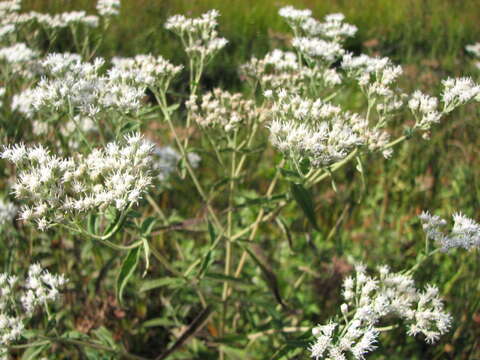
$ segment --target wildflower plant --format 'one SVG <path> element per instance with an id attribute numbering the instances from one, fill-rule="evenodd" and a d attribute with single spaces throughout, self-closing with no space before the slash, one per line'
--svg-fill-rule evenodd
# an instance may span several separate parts
<path id="1" fill-rule="evenodd" d="M 0 199 L 1 264 L 10 273 L 28 272 L 25 284 L 7 273 L 0 275 L 0 356 L 22 355 L 26 358 L 58 355 L 66 358 L 160 360 L 184 350 L 180 357 L 223 359 L 252 358 L 364 359 L 384 342 L 384 333 L 403 328 L 403 334 L 432 345 L 447 337 L 455 322 L 442 299 L 442 286 L 428 285 L 418 270 L 439 251 L 460 247 L 470 250 L 479 246 L 480 224 L 456 213 L 452 232 L 445 232 L 446 221 L 425 212 L 419 217 L 427 236 L 424 247 L 413 261 L 404 259 L 395 273 L 387 266 L 377 267 L 377 275 L 371 275 L 357 253 L 345 254 L 341 244 L 335 244 L 345 267 L 341 303 L 320 307 L 318 297 L 304 286 L 307 279 L 319 273 L 314 268 L 331 255 L 331 241 L 349 210 L 347 206 L 333 229 L 326 233 L 319 221 L 317 195 L 330 202 L 350 197 L 357 185 L 353 179 L 355 171 L 363 177 L 375 161 L 395 164 L 395 149 L 408 139 L 427 140 L 446 116 L 454 117 L 457 108 L 480 100 L 480 86 L 468 77 L 444 79 L 438 97 L 417 89 L 407 92 L 399 87 L 403 69 L 389 58 L 352 53 L 346 42 L 358 32 L 339 12 L 315 19 L 309 9 L 281 8 L 279 13 L 293 33 L 286 49 L 273 49 L 238 66 L 243 88 L 238 92 L 202 82 L 205 69 L 229 42 L 218 33 L 219 12 L 214 9 L 194 18 L 174 14 L 163 27 L 177 37 L 186 55 L 185 65 L 149 53 L 101 58 L 97 53 L 110 23 L 122 12 L 119 0 L 98 0 L 95 15 L 80 10 L 53 15 L 22 11 L 21 0 L 0 1 L 0 159 L 3 190 Z M 72 292 L 65 296 L 65 311 L 49 305 L 58 300 L 67 277 L 52 274 L 32 262 L 37 258 L 67 271 Z M 62 38 L 71 40 L 68 50 L 60 54 L 46 50 Z M 322 184 L 330 179 L 334 195 Z M 41 309 L 48 315 L 45 322 L 38 316 Z M 25 331 L 30 324 L 39 325 L 35 331 Z"/>
<path id="2" fill-rule="evenodd" d="M 68 281 L 64 275 L 55 275 L 44 269 L 38 264 L 32 264 L 28 270 L 28 274 L 24 281 L 20 280 L 18 276 L 4 273 L 0 274 L 0 357 L 3 359 L 8 359 L 8 350 L 10 346 L 26 335 L 28 322 L 32 319 L 36 312 L 46 312 L 47 317 L 50 317 L 49 308 L 54 303 L 60 300 L 61 292 Z"/>
<path id="3" fill-rule="evenodd" d="M 124 144 L 109 143 L 105 149 L 95 149 L 89 154 L 66 159 L 51 155 L 49 151 L 40 145 L 30 148 L 22 144 L 7 148 L 1 153 L 1 157 L 14 163 L 18 170 L 18 180 L 13 186 L 13 192 L 18 199 L 24 199 L 29 202 L 20 210 L 20 220 L 35 222 L 39 230 L 44 231 L 52 226 L 63 224 L 74 230 L 84 231 L 79 224 L 81 216 L 97 214 L 114 207 L 120 214 L 121 222 L 130 208 L 136 204 L 146 192 L 152 181 L 150 173 L 152 145 L 141 138 L 140 134 L 133 134 L 125 137 Z M 118 231 L 118 227 L 113 227 L 112 231 Z M 104 239 L 108 239 L 111 235 L 107 234 Z"/>

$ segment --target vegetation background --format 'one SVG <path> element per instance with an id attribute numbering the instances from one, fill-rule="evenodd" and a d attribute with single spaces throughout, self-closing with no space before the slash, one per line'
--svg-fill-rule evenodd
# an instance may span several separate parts
<path id="1" fill-rule="evenodd" d="M 221 12 L 219 33 L 230 41 L 228 47 L 218 55 L 206 71 L 204 86 L 212 88 L 218 86 L 231 90 L 242 90 L 242 82 L 238 75 L 238 66 L 253 56 L 262 56 L 271 49 L 286 47 L 291 36 L 286 25 L 278 15 L 278 9 L 285 5 L 312 9 L 315 17 L 320 18 L 328 13 L 343 12 L 348 22 L 356 25 L 360 31 L 347 44 L 348 50 L 391 57 L 394 62 L 403 65 L 405 74 L 402 86 L 408 89 L 415 87 L 432 94 L 438 94 L 441 79 L 447 76 L 470 76 L 479 81 L 480 71 L 465 52 L 465 45 L 480 41 L 480 8 L 478 0 L 331 0 L 325 1 L 303 0 L 122 0 L 121 17 L 115 19 L 99 52 L 101 56 L 130 56 L 141 53 L 161 54 L 175 63 L 185 63 L 185 56 L 177 39 L 163 28 L 166 18 L 177 13 L 194 16 L 213 8 Z M 281 289 L 287 285 L 282 282 L 283 275 L 300 267 L 310 274 L 303 289 L 312 293 L 308 298 L 316 303 L 312 310 L 312 321 L 324 322 L 336 310 L 340 300 L 339 287 L 342 278 L 349 269 L 346 253 L 365 260 L 367 264 L 388 263 L 395 269 L 415 257 L 424 239 L 417 216 L 423 209 L 430 209 L 445 217 L 458 210 L 475 219 L 480 219 L 479 203 L 479 113 L 478 106 L 465 108 L 436 128 L 430 141 L 420 142 L 408 141 L 395 150 L 394 161 L 373 158 L 365 178 L 366 188 L 360 205 L 358 191 L 360 180 L 353 167 L 343 171 L 337 180 L 338 193 L 333 192 L 329 184 L 324 184 L 316 190 L 317 219 L 321 229 L 310 237 L 299 231 L 299 236 L 293 236 L 292 252 L 306 253 L 302 264 L 278 264 L 272 254 L 271 260 L 279 278 Z M 478 252 L 455 251 L 449 256 L 441 254 L 425 267 L 418 280 L 437 283 L 455 320 L 454 330 L 435 348 L 409 338 L 399 331 L 382 339 L 380 350 L 371 355 L 371 359 L 480 359 L 480 269 Z M 95 4 L 93 0 L 56 1 L 52 0 L 24 0 L 29 9 L 52 13 L 74 9 L 94 12 Z M 187 185 L 163 194 L 162 204 L 176 209 L 181 217 L 194 216 L 197 209 L 189 209 L 188 193 L 195 193 Z M 116 329 L 116 336 L 121 337 L 124 332 L 133 332 L 118 308 L 112 316 L 101 321 Z M 291 207 L 284 215 L 293 230 L 304 228 L 298 208 Z M 263 243 L 274 244 L 280 232 L 268 233 L 265 227 L 259 236 Z M 85 302 L 84 317 L 91 316 L 98 304 L 91 295 Z M 70 42 L 59 42 L 57 51 L 72 51 Z M 155 348 L 162 342 L 161 328 L 153 327 L 157 334 Z M 359 99 L 347 98 L 348 106 L 356 107 Z M 136 307 L 134 316 L 141 321 L 143 309 Z M 202 166 L 203 178 L 208 179 L 208 166 Z M 262 190 L 268 184 L 260 182 L 256 185 Z M 77 321 L 77 328 L 88 325 Z M 148 353 L 148 349 L 136 349 L 141 353 Z"/>

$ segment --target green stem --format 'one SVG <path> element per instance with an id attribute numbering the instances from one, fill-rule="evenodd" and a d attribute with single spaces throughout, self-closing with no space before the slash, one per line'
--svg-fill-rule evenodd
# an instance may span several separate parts
<path id="1" fill-rule="evenodd" d="M 130 360 L 150 360 L 150 359 L 140 356 L 128 353 L 127 351 L 119 349 L 115 349 L 104 345 L 79 340 L 63 338 L 56 337 L 52 337 L 40 336 L 40 338 L 53 343 L 61 343 L 71 345 L 87 347 L 108 352 L 119 355 L 122 358 Z"/>
<path id="2" fill-rule="evenodd" d="M 219 230 L 223 233 L 224 232 L 223 227 L 216 214 L 212 208 L 209 201 L 207 196 L 200 183 L 190 163 L 184 147 L 183 147 L 179 137 L 174 126 L 168 110 L 168 107 L 164 91 L 159 94 L 155 93 L 155 96 L 160 106 L 162 113 L 168 124 L 170 129 L 174 135 L 175 141 L 184 161 L 184 163 L 191 178 L 195 186 L 203 201 L 206 203 L 207 209 L 211 216 L 218 230 Z"/>
<path id="3" fill-rule="evenodd" d="M 225 255 L 225 264 L 224 273 L 227 277 L 230 275 L 232 259 L 232 240 L 231 242 L 233 219 L 233 198 L 235 187 L 236 161 L 236 153 L 237 133 L 235 131 L 233 141 L 233 150 L 231 158 L 230 184 L 229 191 L 228 209 L 227 220 L 227 239 Z M 223 284 L 222 300 L 223 304 L 222 320 L 221 322 L 220 335 L 223 335 L 225 329 L 225 325 L 227 313 L 227 304 L 226 300 L 228 296 L 229 284 L 226 279 Z"/>

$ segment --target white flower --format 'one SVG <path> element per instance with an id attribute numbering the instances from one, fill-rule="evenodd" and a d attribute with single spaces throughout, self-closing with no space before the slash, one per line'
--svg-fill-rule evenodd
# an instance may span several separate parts
<path id="1" fill-rule="evenodd" d="M 444 103 L 444 112 L 450 112 L 459 106 L 465 104 L 470 101 L 474 99 L 479 100 L 480 92 L 480 86 L 474 82 L 471 78 L 464 77 L 462 78 L 448 78 L 442 81 L 444 88 L 442 94 L 442 100 Z"/>
<path id="2" fill-rule="evenodd" d="M 335 42 L 331 42 L 320 39 L 312 38 L 301 37 L 297 37 L 292 40 L 292 45 L 300 51 L 307 56 L 311 58 L 320 60 L 328 64 L 332 64 L 335 60 L 343 55 L 345 51 L 341 46 L 341 45 Z"/>
<path id="3" fill-rule="evenodd" d="M 214 127 L 218 127 L 227 133 L 233 131 L 246 124 L 252 121 L 259 116 L 259 112 L 252 100 L 245 100 L 240 93 L 232 94 L 226 91 L 219 89 L 214 90 L 203 95 L 199 104 L 192 98 L 186 103 L 186 107 L 190 112 L 193 120 L 197 122 L 202 128 Z"/>
<path id="4" fill-rule="evenodd" d="M 318 36 L 337 42 L 341 42 L 349 37 L 353 37 L 357 31 L 357 27 L 353 25 L 344 22 L 345 18 L 344 14 L 338 13 L 333 14 L 329 14 L 324 17 L 324 22 L 320 22 L 312 18 L 307 19 L 301 23 L 301 28 L 310 36 Z"/>
<path id="5" fill-rule="evenodd" d="M 300 23 L 306 20 L 311 17 L 312 13 L 310 9 L 299 10 L 291 6 L 285 6 L 287 7 L 282 7 L 279 11 L 279 15 L 287 20 L 287 21 L 296 23 Z"/>
<path id="6" fill-rule="evenodd" d="M 38 56 L 37 52 L 29 48 L 23 43 L 18 43 L 8 47 L 0 48 L 0 60 L 6 61 L 6 62 L 11 64 L 22 63 L 32 60 Z"/>
<path id="7" fill-rule="evenodd" d="M 60 297 L 60 291 L 68 280 L 62 275 L 54 275 L 45 270 L 43 270 L 39 264 L 32 264 L 29 269 L 28 276 L 23 284 L 16 276 L 11 276 L 7 274 L 0 274 L 0 356 L 4 356 L 7 353 L 8 347 L 22 336 L 25 329 L 25 325 L 37 309 L 44 309 L 45 304 L 57 301 Z M 23 307 L 23 311 L 19 307 Z"/>
<path id="8" fill-rule="evenodd" d="M 326 325 L 316 327 L 311 331 L 317 339 L 309 348 L 313 359 L 346 359 L 349 352 L 355 360 L 364 360 L 367 354 L 375 350 L 379 335 L 379 331 L 376 327 L 380 321 L 395 318 L 401 319 L 407 324 L 408 334 L 414 336 L 420 334 L 424 335 L 426 343 L 432 343 L 449 330 L 451 325 L 451 316 L 445 312 L 436 287 L 428 285 L 423 292 L 418 290 L 411 276 L 399 273 L 392 273 L 388 267 L 384 266 L 379 267 L 380 277 L 369 277 L 363 264 L 357 264 L 355 277 L 348 277 L 344 280 L 343 291 L 346 302 L 341 306 L 343 315 L 346 320 L 344 324 L 330 322 Z"/>
<path id="9" fill-rule="evenodd" d="M 82 213 L 102 210 L 110 206 L 114 206 L 119 210 L 123 210 L 131 203 L 136 204 L 146 192 L 151 183 L 151 155 L 153 151 L 153 145 L 147 142 L 138 133 L 126 136 L 122 144 L 111 143 L 102 149 L 95 149 L 87 155 L 78 154 L 72 158 L 64 159 L 51 154 L 41 146 L 30 148 L 19 146 L 6 147 L 0 156 L 17 164 L 17 181 L 13 186 L 13 192 L 17 198 L 27 200 L 30 206 L 23 208 L 21 212 L 21 219 L 28 221 L 34 220 L 40 230 L 44 231 L 54 223 L 71 221 Z"/>
<path id="10" fill-rule="evenodd" d="M 455 213 L 453 216 L 454 225 L 450 233 L 443 232 L 443 228 L 447 225 L 446 221 L 438 216 L 431 215 L 429 212 L 423 212 L 420 216 L 423 228 L 428 237 L 436 242 L 441 246 L 442 250 L 446 251 L 452 248 L 462 248 L 469 250 L 480 247 L 480 224 L 460 213 Z"/>
<path id="11" fill-rule="evenodd" d="M 313 100 L 295 95 L 283 95 L 280 91 L 270 110 L 272 120 L 269 124 L 270 140 L 273 145 L 296 161 L 308 160 L 312 167 L 325 167 L 343 159 L 354 149 L 359 146 L 365 146 L 372 151 L 381 150 L 388 142 L 388 134 L 378 129 L 370 129 L 367 121 L 357 114 L 342 111 L 338 106 L 318 100 Z"/>
<path id="12" fill-rule="evenodd" d="M 468 45 L 465 47 L 466 51 L 470 52 L 472 54 L 476 57 L 479 57 L 480 59 L 480 42 L 470 45 Z"/>
<path id="13" fill-rule="evenodd" d="M 120 0 L 98 0 L 97 3 L 96 7 L 98 12 L 101 16 L 115 16 L 119 15 L 120 11 Z"/>
<path id="14" fill-rule="evenodd" d="M 423 130 L 429 130 L 433 124 L 438 123 L 441 117 L 441 113 L 437 111 L 438 105 L 438 99 L 424 94 L 420 91 L 416 90 L 412 95 L 408 103 L 408 107 L 416 117 L 417 121 L 415 126 Z"/>
<path id="15" fill-rule="evenodd" d="M 169 18 L 165 24 L 165 28 L 177 34 L 182 40 L 182 42 L 185 46 L 185 50 L 190 57 L 196 61 L 202 61 L 207 62 L 221 49 L 227 44 L 227 40 L 219 37 L 216 28 L 218 24 L 217 19 L 220 15 L 217 10 L 211 10 L 197 18 L 187 18 L 182 15 L 175 15 Z"/>
<path id="16" fill-rule="evenodd" d="M 40 112 L 57 113 L 62 109 L 67 115 L 73 111 L 75 115 L 80 115 L 86 117 L 91 117 L 103 112 L 136 113 L 140 108 L 145 89 L 144 84 L 129 84 L 118 77 L 101 75 L 101 71 L 104 65 L 104 59 L 98 58 L 90 63 L 83 63 L 77 55 L 65 54 L 50 54 L 40 64 L 46 76 L 42 78 L 34 88 L 26 90 L 19 94 L 15 95 L 12 101 L 12 109 L 20 112 L 29 118 Z"/>
<path id="17" fill-rule="evenodd" d="M 155 57 L 151 55 L 137 55 L 133 58 L 124 58 L 114 57 L 112 60 L 113 66 L 109 71 L 109 78 L 113 81 L 127 82 L 135 85 L 148 87 L 153 91 L 166 91 L 167 88 L 171 80 L 182 70 L 182 66 L 175 66 L 161 56 Z"/>

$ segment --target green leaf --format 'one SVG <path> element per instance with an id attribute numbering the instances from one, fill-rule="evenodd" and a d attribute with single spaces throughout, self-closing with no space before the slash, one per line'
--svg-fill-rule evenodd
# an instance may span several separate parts
<path id="1" fill-rule="evenodd" d="M 50 344 L 45 344 L 41 345 L 28 348 L 23 354 L 21 358 L 23 360 L 35 360 L 39 358 L 39 357 L 42 352 L 50 347 Z"/>
<path id="2" fill-rule="evenodd" d="M 225 346 L 227 345 L 222 345 L 221 348 L 225 353 L 229 359 L 236 360 L 242 360 L 246 358 L 248 358 L 247 353 L 245 349 L 241 349 Z"/>
<path id="3" fill-rule="evenodd" d="M 141 218 L 142 216 L 143 215 L 139 212 L 135 210 L 130 210 L 128 214 L 129 217 L 132 218 Z"/>
<path id="4" fill-rule="evenodd" d="M 287 306 L 283 301 L 278 284 L 278 281 L 275 273 L 271 269 L 266 260 L 256 254 L 248 245 L 245 249 L 254 261 L 260 268 L 262 271 L 268 286 L 269 287 L 278 303 L 286 310 Z M 253 247 L 255 245 L 250 245 Z"/>
<path id="5" fill-rule="evenodd" d="M 142 325 L 144 327 L 161 327 L 174 326 L 176 325 L 174 321 L 168 319 L 162 318 L 155 318 L 144 322 Z"/>
<path id="6" fill-rule="evenodd" d="M 244 284 L 250 284 L 244 280 L 243 279 L 232 276 L 227 275 L 220 273 L 207 273 L 204 277 L 212 280 L 216 280 L 222 282 L 226 281 L 228 282 Z"/>
<path id="7" fill-rule="evenodd" d="M 210 237 L 210 241 L 212 245 L 215 242 L 216 238 L 216 234 L 213 226 L 209 219 L 207 224 L 208 228 L 208 230 Z"/>
<path id="8" fill-rule="evenodd" d="M 283 217 L 279 216 L 275 218 L 275 220 L 277 224 L 280 228 L 284 234 L 286 238 L 290 248 L 293 252 L 294 248 L 293 247 L 293 243 L 292 236 L 290 230 Z"/>
<path id="9" fill-rule="evenodd" d="M 117 280 L 117 298 L 121 304 L 123 301 L 123 295 L 124 289 L 129 280 L 133 274 L 135 270 L 138 265 L 141 248 L 137 247 L 129 251 L 122 264 Z"/>
<path id="10" fill-rule="evenodd" d="M 171 114 L 172 113 L 180 107 L 180 103 L 175 104 L 171 105 L 167 108 L 167 112 Z"/>
<path id="11" fill-rule="evenodd" d="M 198 273 L 198 277 L 201 278 L 203 275 L 208 269 L 213 262 L 213 253 L 214 253 L 213 249 L 210 249 L 206 254 L 202 262 L 200 269 Z"/>
<path id="12" fill-rule="evenodd" d="M 298 173 L 299 172 L 294 171 L 284 168 L 280 168 L 279 170 L 283 177 L 292 182 L 298 182 L 302 180 Z"/>
<path id="13" fill-rule="evenodd" d="M 317 230 L 319 230 L 316 220 L 314 206 L 311 193 L 302 185 L 300 184 L 291 183 L 291 191 L 293 196 L 297 203 L 301 208 L 309 221 L 313 227 Z"/>
<path id="14" fill-rule="evenodd" d="M 117 345 L 113 338 L 112 334 L 108 329 L 103 326 L 101 326 L 93 331 L 93 332 L 98 339 L 99 339 L 101 343 L 115 349 L 117 348 Z"/>
<path id="15" fill-rule="evenodd" d="M 141 227 L 141 231 L 144 237 L 145 236 L 149 236 L 157 220 L 157 218 L 152 216 L 149 216 L 142 222 Z"/>
<path id="16" fill-rule="evenodd" d="M 90 213 L 87 221 L 88 231 L 92 234 L 96 234 L 96 223 L 97 215 L 93 213 Z"/>
<path id="17" fill-rule="evenodd" d="M 140 292 L 144 292 L 156 289 L 156 288 L 165 287 L 163 286 L 174 288 L 180 287 L 184 285 L 185 283 L 183 279 L 170 277 L 164 277 L 162 278 L 144 281 L 140 286 Z"/>
<path id="18" fill-rule="evenodd" d="M 150 256 L 150 249 L 148 241 L 145 237 L 143 240 L 143 244 L 142 248 L 144 249 L 145 260 L 146 264 L 145 263 L 145 268 L 144 272 L 142 276 L 145 277 L 149 268 L 150 260 L 149 262 Z"/>

